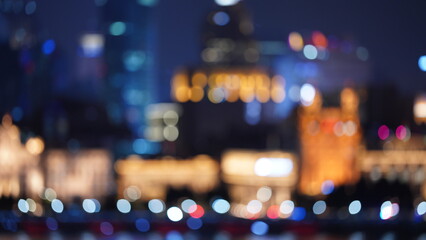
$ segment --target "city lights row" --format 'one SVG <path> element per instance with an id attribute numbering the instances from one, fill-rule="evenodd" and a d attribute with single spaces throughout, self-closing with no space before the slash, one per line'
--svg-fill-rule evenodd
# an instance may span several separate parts
<path id="1" fill-rule="evenodd" d="M 212 210 L 218 214 L 225 214 L 229 213 L 235 216 L 253 220 L 261 218 L 276 219 L 289 219 L 295 221 L 300 221 L 305 219 L 307 213 L 305 208 L 301 207 L 296 207 L 294 202 L 290 200 L 285 200 L 279 205 L 273 205 L 269 206 L 266 212 L 266 216 L 261 216 L 260 213 L 263 207 L 263 203 L 258 200 L 251 200 L 246 206 L 231 205 L 227 200 L 218 198 L 214 200 L 211 205 Z M 174 206 L 167 208 L 165 203 L 159 199 L 152 199 L 147 203 L 149 211 L 155 214 L 160 214 L 164 213 L 171 222 L 178 222 L 184 219 L 186 213 L 190 219 L 200 219 L 204 217 L 206 213 L 206 209 L 191 199 L 185 199 L 180 203 L 180 207 Z M 43 216 L 42 206 L 30 198 L 26 199 L 20 199 L 17 204 L 19 211 L 23 213 L 31 213 L 36 216 Z M 398 203 L 388 201 L 384 201 L 380 207 L 379 217 L 383 220 L 387 220 L 395 217 L 399 214 L 400 208 Z M 99 201 L 95 199 L 84 199 L 81 206 L 84 211 L 89 214 L 101 212 L 101 205 Z M 125 214 L 130 213 L 132 209 L 132 203 L 126 199 L 119 199 L 116 203 L 116 207 L 119 212 Z M 315 215 L 324 215 L 327 211 L 327 203 L 322 200 L 317 200 L 312 207 L 312 213 Z M 362 209 L 362 203 L 358 200 L 354 200 L 347 206 L 347 212 L 351 215 L 356 215 L 360 213 Z M 56 198 L 50 200 L 50 206 L 53 212 L 60 214 L 64 212 L 64 205 L 61 200 Z M 422 216 L 426 214 L 426 202 L 422 200 L 415 208 L 415 216 Z"/>

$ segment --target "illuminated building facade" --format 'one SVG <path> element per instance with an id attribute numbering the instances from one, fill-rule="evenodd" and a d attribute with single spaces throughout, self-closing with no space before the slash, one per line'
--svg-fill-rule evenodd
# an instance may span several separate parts
<path id="1" fill-rule="evenodd" d="M 317 195 L 321 193 L 322 185 L 325 181 L 331 181 L 337 186 L 345 184 L 353 183 L 359 178 L 359 173 L 356 158 L 361 139 L 361 131 L 358 113 L 358 106 L 359 102 L 357 94 L 353 89 L 346 88 L 341 91 L 340 98 L 340 107 L 334 107 L 322 108 L 322 96 L 318 90 L 309 91 L 307 90 L 303 93 L 311 97 L 301 96 L 311 100 L 310 102 L 302 102 L 302 106 L 299 110 L 299 131 L 302 165 L 300 187 L 301 192 L 308 195 Z"/>
<path id="2" fill-rule="evenodd" d="M 283 201 L 291 199 L 291 195 L 296 187 L 298 176 L 298 168 L 297 159 L 295 155 L 291 153 L 279 151 L 271 151 L 259 152 L 247 150 L 231 150 L 224 153 L 221 165 L 223 181 L 228 185 L 228 189 L 232 204 L 231 212 L 234 216 L 245 218 L 262 217 L 266 215 L 269 209 L 273 209 L 280 205 Z M 256 211 L 250 211 L 250 205 L 254 200 L 257 204 L 261 203 Z M 279 209 L 276 213 L 279 215 Z"/>
<path id="3" fill-rule="evenodd" d="M 95 149 L 91 150 L 81 150 L 76 153 L 71 153 L 65 150 L 51 150 L 46 153 L 46 187 L 53 189 L 56 193 L 59 199 L 70 203 L 75 198 L 93 198 L 102 199 L 109 195 L 113 190 L 112 164 L 110 154 L 104 150 Z"/>
<path id="4" fill-rule="evenodd" d="M 278 75 L 269 77 L 267 72 L 256 68 L 242 69 L 237 68 L 228 70 L 224 69 L 196 70 L 190 75 L 184 71 L 177 73 L 172 80 L 172 94 L 174 99 L 179 102 L 200 102 L 203 98 L 207 98 L 211 103 L 220 103 L 225 101 L 230 102 L 242 101 L 246 103 L 257 101 L 261 103 L 265 103 L 271 101 L 278 103 L 282 102 L 285 97 L 285 82 L 284 78 Z"/>
<path id="5" fill-rule="evenodd" d="M 30 138 L 25 145 L 22 144 L 20 138 L 20 129 L 12 123 L 12 119 L 10 115 L 4 115 L 0 127 L 0 197 L 12 197 L 16 198 L 22 196 L 34 197 L 39 195 L 44 189 L 44 179 L 39 165 L 40 159 L 40 155 L 44 148 L 44 142 L 39 138 Z"/>
<path id="6" fill-rule="evenodd" d="M 394 138 L 385 142 L 382 150 L 364 150 L 360 151 L 358 156 L 362 173 L 364 174 L 373 181 L 377 181 L 382 178 L 383 178 L 390 182 L 398 180 L 403 183 L 406 183 L 413 187 L 414 193 L 420 195 L 425 199 L 426 197 L 426 163 L 424 160 L 426 156 L 426 152 L 424 148 L 423 136 L 415 135 L 403 139 Z"/>
<path id="7" fill-rule="evenodd" d="M 115 169 L 118 175 L 117 186 L 117 194 L 121 197 L 126 196 L 130 189 L 136 189 L 141 192 L 142 201 L 147 201 L 151 199 L 160 199 L 164 201 L 166 198 L 168 188 L 181 189 L 186 188 L 196 193 L 207 193 L 213 190 L 219 182 L 219 166 L 216 161 L 205 155 L 199 155 L 191 159 L 183 160 L 168 158 L 157 160 L 152 160 L 142 159 L 136 156 L 131 156 L 127 159 L 117 161 L 115 165 Z"/>
<path id="8" fill-rule="evenodd" d="M 181 142 L 186 142 L 180 146 L 181 154 L 187 156 L 191 153 L 202 154 L 206 153 L 218 157 L 222 151 L 228 148 L 253 148 L 263 149 L 270 147 L 267 142 L 267 138 L 278 133 L 272 129 L 279 124 L 274 117 L 275 113 L 273 106 L 284 101 L 286 97 L 286 81 L 282 75 L 276 74 L 269 67 L 264 67 L 259 63 L 260 55 L 258 42 L 251 37 L 254 30 L 250 17 L 241 2 L 231 6 L 221 7 L 208 14 L 202 33 L 203 46 L 200 52 L 202 64 L 195 67 L 185 67 L 177 71 L 171 80 L 171 98 L 182 105 L 182 117 L 180 133 L 177 145 Z M 272 147 L 280 147 L 279 143 Z"/>
<path id="9" fill-rule="evenodd" d="M 270 76 L 270 73 L 264 68 L 257 66 L 259 59 L 259 47 L 257 42 L 250 37 L 253 31 L 253 25 L 249 16 L 241 3 L 237 5 L 223 8 L 212 12 L 208 15 L 205 30 L 203 34 L 204 47 L 201 53 L 201 57 L 204 63 L 203 67 L 195 69 L 189 69 L 178 71 L 172 79 L 172 98 L 178 102 L 199 102 L 207 98 L 211 103 L 232 102 L 241 101 L 245 103 L 256 101 L 263 103 L 270 101 L 277 103 L 282 102 L 285 96 L 285 82 L 282 76 Z"/>
<path id="10" fill-rule="evenodd" d="M 415 98 L 415 100 L 413 110 L 414 115 L 414 119 L 417 124 L 425 123 L 426 121 L 426 95 L 420 95 Z"/>

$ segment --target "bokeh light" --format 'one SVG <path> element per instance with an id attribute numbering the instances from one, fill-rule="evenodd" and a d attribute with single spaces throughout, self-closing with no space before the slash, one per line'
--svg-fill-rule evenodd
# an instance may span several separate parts
<path id="1" fill-rule="evenodd" d="M 117 209 L 122 213 L 129 213 L 131 210 L 131 205 L 129 201 L 125 199 L 119 199 L 116 204 Z"/>
<path id="2" fill-rule="evenodd" d="M 256 200 L 251 200 L 247 205 L 247 211 L 252 214 L 256 214 L 260 212 L 262 209 L 262 203 L 260 201 Z"/>
<path id="3" fill-rule="evenodd" d="M 313 206 L 313 213 L 317 215 L 323 214 L 326 210 L 327 206 L 325 202 L 325 201 L 320 200 L 320 201 L 315 202 Z"/>
<path id="4" fill-rule="evenodd" d="M 231 6 L 236 4 L 241 0 L 215 0 L 216 4 L 220 5 L 221 6 Z"/>
<path id="5" fill-rule="evenodd" d="M 308 83 L 304 83 L 300 89 L 300 97 L 301 103 L 305 106 L 310 106 L 313 102 L 315 98 L 316 92 L 315 88 L 310 84 Z"/>
<path id="6" fill-rule="evenodd" d="M 217 199 L 212 203 L 212 207 L 214 211 L 220 214 L 224 214 L 228 212 L 230 210 L 230 206 L 229 202 L 223 199 Z"/>
<path id="7" fill-rule="evenodd" d="M 294 51 L 301 51 L 303 49 L 304 43 L 302 36 L 298 33 L 296 32 L 292 32 L 289 34 L 288 41 L 290 48 Z"/>
<path id="8" fill-rule="evenodd" d="M 34 155 L 38 155 L 42 153 L 44 149 L 44 144 L 43 140 L 39 137 L 29 138 L 28 140 L 25 145 L 25 146 L 28 151 L 29 152 Z"/>
<path id="9" fill-rule="evenodd" d="M 294 202 L 290 200 L 287 200 L 283 201 L 280 205 L 280 212 L 285 215 L 288 215 L 292 213 L 295 207 Z"/>
<path id="10" fill-rule="evenodd" d="M 421 216 L 422 214 L 423 216 L 426 212 L 426 202 L 424 201 L 423 201 L 419 203 L 416 209 L 416 213 Z"/>
<path id="11" fill-rule="evenodd" d="M 313 43 L 316 47 L 327 48 L 328 44 L 328 41 L 325 35 L 319 31 L 314 31 L 312 34 L 312 41 Z"/>
<path id="12" fill-rule="evenodd" d="M 296 221 L 300 221 L 304 219 L 306 215 L 306 211 L 305 208 L 301 207 L 295 207 L 293 211 L 291 217 L 290 215 L 290 219 Z"/>
<path id="13" fill-rule="evenodd" d="M 58 228 L 58 224 L 57 220 L 51 217 L 47 217 L 49 218 L 46 218 L 46 225 L 48 229 L 52 231 L 56 231 Z"/>
<path id="14" fill-rule="evenodd" d="M 167 210 L 167 216 L 171 221 L 176 222 L 180 221 L 183 217 L 183 214 L 181 210 L 177 207 L 172 207 Z"/>
<path id="15" fill-rule="evenodd" d="M 193 205 L 189 207 L 188 211 L 191 217 L 195 218 L 199 218 L 203 217 L 205 212 L 203 207 L 199 205 Z"/>
<path id="16" fill-rule="evenodd" d="M 64 209 L 64 206 L 61 200 L 57 199 L 53 199 L 55 200 L 52 200 L 51 205 L 52 210 L 57 213 L 62 213 Z"/>
<path id="17" fill-rule="evenodd" d="M 391 203 L 390 201 L 386 201 L 381 205 L 380 210 L 380 218 L 383 220 L 387 220 L 395 216 L 399 213 L 399 205 L 396 203 Z"/>
<path id="18" fill-rule="evenodd" d="M 293 168 L 293 163 L 291 159 L 285 158 L 260 158 L 255 162 L 254 171 L 257 176 L 272 177 L 283 177 L 287 176 L 292 172 Z"/>
<path id="19" fill-rule="evenodd" d="M 157 214 L 163 212 L 165 209 L 165 203 L 161 200 L 157 199 L 153 199 L 148 202 L 148 207 L 150 211 Z"/>
<path id="20" fill-rule="evenodd" d="M 50 39 L 44 42 L 42 46 L 42 50 L 45 55 L 49 55 L 53 53 L 56 47 L 56 44 L 54 40 Z"/>
<path id="21" fill-rule="evenodd" d="M 389 128 L 385 125 L 383 125 L 379 127 L 378 132 L 378 136 L 381 140 L 385 140 L 389 137 L 390 133 L 390 132 Z"/>
<path id="22" fill-rule="evenodd" d="M 225 12 L 219 11 L 213 15 L 213 20 L 216 25 L 223 26 L 229 23 L 230 19 L 229 15 Z"/>
<path id="23" fill-rule="evenodd" d="M 305 46 L 304 45 L 303 52 L 304 55 L 307 59 L 312 60 L 316 59 L 318 55 L 318 51 L 316 47 L 312 45 L 309 44 Z"/>
<path id="24" fill-rule="evenodd" d="M 251 227 L 251 231 L 253 234 L 261 236 L 267 234 L 269 230 L 269 225 L 264 222 L 260 221 L 256 221 L 252 223 Z"/>
<path id="25" fill-rule="evenodd" d="M 418 65 L 421 70 L 426 72 L 426 56 L 421 56 L 420 58 L 419 56 Z"/>
<path id="26" fill-rule="evenodd" d="M 114 229 L 112 224 L 108 222 L 102 222 L 100 225 L 100 229 L 101 233 L 103 233 L 105 235 L 109 236 L 113 234 L 114 233 Z"/>
<path id="27" fill-rule="evenodd" d="M 359 200 L 356 200 L 352 201 L 349 205 L 348 210 L 351 215 L 353 215 L 358 214 L 361 210 L 362 206 L 360 201 Z"/>
<path id="28" fill-rule="evenodd" d="M 130 186 L 124 190 L 124 196 L 127 200 L 132 201 L 132 202 L 137 200 L 140 199 L 141 195 L 141 192 L 137 186 Z M 135 144 L 134 142 L 133 147 Z M 137 139 L 140 140 L 142 139 Z"/>
<path id="29" fill-rule="evenodd" d="M 268 218 L 273 219 L 277 219 L 280 215 L 280 206 L 276 205 L 271 205 L 268 209 L 266 214 Z"/>
<path id="30" fill-rule="evenodd" d="M 201 219 L 197 218 L 196 218 L 191 217 L 187 219 L 186 223 L 189 229 L 193 230 L 197 230 L 200 229 L 203 225 L 203 223 Z"/>
<path id="31" fill-rule="evenodd" d="M 259 188 L 257 192 L 257 199 L 261 201 L 261 202 L 265 202 L 269 201 L 272 195 L 272 189 L 269 187 L 264 186 L 264 187 Z"/>
<path id="32" fill-rule="evenodd" d="M 25 6 L 25 12 L 28 16 L 29 15 L 33 14 L 36 10 L 37 9 L 37 5 L 35 1 L 29 1 Z"/>
<path id="33" fill-rule="evenodd" d="M 147 220 L 143 218 L 142 218 L 135 220 L 135 225 L 138 231 L 143 232 L 148 232 L 150 229 L 150 222 Z"/>
<path id="34" fill-rule="evenodd" d="M 334 185 L 333 181 L 329 180 L 327 180 L 323 182 L 321 186 L 321 190 L 322 194 L 327 195 L 331 194 L 334 190 Z"/>
<path id="35" fill-rule="evenodd" d="M 83 210 L 87 212 L 88 213 L 92 213 L 96 212 L 96 205 L 95 201 L 92 200 L 94 199 L 84 199 L 82 204 Z"/>
<path id="36" fill-rule="evenodd" d="M 109 30 L 111 35 L 115 36 L 119 36 L 124 34 L 126 31 L 126 24 L 123 22 L 118 21 L 111 24 Z"/>
<path id="37" fill-rule="evenodd" d="M 23 213 L 27 213 L 29 210 L 29 205 L 27 201 L 23 199 L 20 199 L 18 202 L 18 209 Z"/>
<path id="38" fill-rule="evenodd" d="M 193 206 L 196 206 L 196 202 L 194 200 L 190 199 L 186 199 L 181 203 L 181 207 L 183 211 L 183 212 L 187 213 L 191 213 L 190 210 L 191 209 L 193 213 L 194 210 L 195 211 L 196 208 L 190 208 Z"/>
<path id="39" fill-rule="evenodd" d="M 52 201 L 57 198 L 57 194 L 56 193 L 53 189 L 49 188 L 47 188 L 44 193 L 44 199 L 49 200 L 47 201 Z"/>

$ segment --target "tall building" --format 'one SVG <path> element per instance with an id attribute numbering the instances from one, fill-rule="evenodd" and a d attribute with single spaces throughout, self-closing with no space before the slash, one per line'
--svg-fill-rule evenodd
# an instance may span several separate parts
<path id="1" fill-rule="evenodd" d="M 202 35 L 203 45 L 200 54 L 202 65 L 179 69 L 173 77 L 171 86 L 172 98 L 182 104 L 182 110 L 181 134 L 176 143 L 183 151 L 179 154 L 198 153 L 207 153 L 219 156 L 220 152 L 229 147 L 256 148 L 266 148 L 270 132 L 270 122 L 268 122 L 268 110 L 272 104 L 284 101 L 285 95 L 285 80 L 282 76 L 273 74 L 268 67 L 259 65 L 259 47 L 257 42 L 252 38 L 253 24 L 243 4 L 239 3 L 232 6 L 221 7 L 208 14 Z"/>
<path id="2" fill-rule="evenodd" d="M 157 1 L 138 0 L 125 2 L 117 1 L 103 1 L 102 8 L 105 36 L 105 48 L 104 57 L 107 68 L 106 72 L 104 101 L 106 105 L 108 116 L 110 121 L 117 125 L 124 124 L 130 128 L 132 136 L 129 138 L 134 140 L 145 139 L 145 132 L 147 125 L 145 114 L 148 105 L 156 102 L 157 82 L 153 73 L 155 58 L 154 48 L 155 36 L 152 19 L 152 11 Z M 125 147 L 119 151 L 125 154 L 137 153 L 142 154 L 157 154 L 159 149 L 153 142 L 147 141 L 145 142 L 151 146 L 143 149 L 134 147 L 135 142 L 128 142 L 126 152 Z"/>
<path id="3" fill-rule="evenodd" d="M 320 195 L 328 183 L 336 186 L 353 183 L 358 179 L 360 170 L 357 161 L 357 154 L 360 146 L 361 138 L 361 129 L 358 111 L 359 99 L 356 93 L 353 89 L 345 88 L 340 93 L 340 107 L 322 107 L 322 97 L 319 91 L 312 87 L 312 91 L 304 90 L 309 92 L 311 101 L 309 102 L 303 102 L 298 115 L 301 158 L 302 162 L 300 184 L 299 188 L 302 193 L 309 195 Z"/>

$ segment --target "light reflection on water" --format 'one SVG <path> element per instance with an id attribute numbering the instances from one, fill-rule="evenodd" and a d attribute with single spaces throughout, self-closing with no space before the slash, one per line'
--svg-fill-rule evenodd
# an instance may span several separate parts
<path id="1" fill-rule="evenodd" d="M 218 240 L 361 240 L 366 239 L 364 234 L 360 233 L 356 233 L 345 236 L 339 236 L 328 234 L 319 234 L 298 236 L 291 233 L 286 233 L 279 235 L 268 235 L 264 236 L 248 235 L 234 237 L 226 233 L 221 232 L 208 236 L 195 232 L 180 233 L 176 231 L 171 231 L 170 233 L 162 234 L 155 232 L 144 234 L 136 234 L 123 232 L 117 233 L 111 236 L 103 236 L 88 232 L 85 232 L 81 234 L 65 234 L 57 232 L 53 232 L 45 235 L 36 235 L 36 236 L 24 233 L 8 234 L 0 234 L 0 239 L 5 240 L 137 240 L 141 239 L 146 240 L 201 240 L 205 239 Z"/>
<path id="2" fill-rule="evenodd" d="M 391 240 L 401 239 L 426 240 L 426 233 L 412 236 L 403 236 L 393 232 L 371 233 L 359 232 L 355 232 L 344 234 L 333 234 L 327 233 L 305 234 L 299 235 L 289 232 L 276 235 L 272 235 L 258 236 L 254 235 L 232 236 L 226 232 L 218 232 L 214 234 L 209 234 L 192 231 L 181 233 L 177 231 L 170 231 L 166 233 L 152 232 L 144 234 L 139 234 L 124 232 L 118 232 L 111 236 L 105 236 L 89 232 L 78 233 L 74 234 L 68 234 L 57 232 L 53 232 L 43 235 L 33 235 L 22 232 L 12 234 L 12 233 L 7 234 L 5 233 L 0 234 L 0 239 L 3 240 L 202 240 L 206 239 L 213 240 L 364 240 L 368 239 Z"/>

